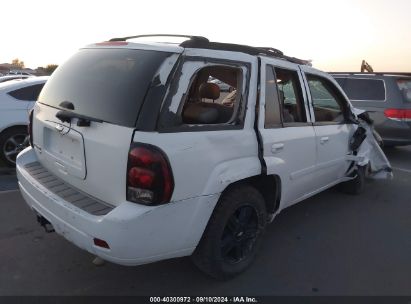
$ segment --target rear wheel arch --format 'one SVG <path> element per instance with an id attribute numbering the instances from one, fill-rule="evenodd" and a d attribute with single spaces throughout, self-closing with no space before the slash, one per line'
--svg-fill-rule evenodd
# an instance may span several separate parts
<path id="1" fill-rule="evenodd" d="M 222 196 L 227 192 L 237 187 L 239 187 L 243 184 L 253 186 L 263 197 L 265 202 L 266 208 L 268 214 L 273 214 L 279 209 L 281 197 L 281 178 L 277 175 L 256 175 L 232 183 L 227 186 L 223 191 L 221 195 Z"/>

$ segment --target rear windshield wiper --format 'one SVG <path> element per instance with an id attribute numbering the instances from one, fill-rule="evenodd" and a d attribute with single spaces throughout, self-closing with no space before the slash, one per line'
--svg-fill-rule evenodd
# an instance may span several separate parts
<path id="1" fill-rule="evenodd" d="M 103 120 L 79 114 L 69 111 L 65 110 L 61 110 L 57 112 L 55 116 L 61 121 L 64 122 L 71 123 L 71 122 L 73 118 L 77 118 L 78 119 L 77 123 L 77 126 L 82 127 L 89 127 L 91 121 L 96 122 L 103 123 L 104 121 Z"/>

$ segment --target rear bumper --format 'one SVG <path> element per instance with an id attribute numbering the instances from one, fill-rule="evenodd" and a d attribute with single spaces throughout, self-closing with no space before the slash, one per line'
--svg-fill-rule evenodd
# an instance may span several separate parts
<path id="1" fill-rule="evenodd" d="M 391 120 L 392 119 L 385 118 L 383 121 L 375 124 L 375 129 L 381 136 L 385 145 L 407 145 L 411 144 L 411 123 L 407 122 Z"/>
<path id="2" fill-rule="evenodd" d="M 401 139 L 393 138 L 395 139 L 389 138 L 384 138 L 383 140 L 384 146 L 400 146 L 411 145 L 411 139 Z"/>
<path id="3" fill-rule="evenodd" d="M 53 193 L 42 185 L 27 172 L 25 165 L 37 161 L 35 154 L 32 148 L 28 148 L 18 155 L 16 167 L 20 190 L 28 205 L 52 224 L 56 232 L 79 247 L 108 261 L 124 265 L 134 265 L 143 264 L 165 259 L 189 255 L 193 252 L 201 237 L 209 218 L 218 199 L 218 195 L 205 196 L 174 202 L 161 206 L 149 207 L 128 202 L 124 202 L 105 215 L 99 216 L 91 214 L 77 207 Z M 110 247 L 110 250 L 93 245 L 95 237 L 106 241 Z"/>

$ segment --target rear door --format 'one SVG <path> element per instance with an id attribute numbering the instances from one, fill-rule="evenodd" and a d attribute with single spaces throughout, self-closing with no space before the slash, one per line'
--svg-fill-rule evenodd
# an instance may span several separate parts
<path id="1" fill-rule="evenodd" d="M 261 62 L 261 89 L 258 127 L 262 139 L 264 150 L 264 159 L 267 166 L 267 174 L 279 175 L 282 182 L 282 209 L 307 196 L 317 188 L 316 181 L 313 177 L 315 173 L 316 151 L 315 133 L 307 109 L 306 96 L 300 72 L 297 65 L 288 62 L 262 57 Z"/>
<path id="2" fill-rule="evenodd" d="M 344 176 L 349 166 L 346 156 L 349 152 L 349 141 L 354 131 L 354 127 L 352 123 L 348 123 L 348 119 L 350 115 L 350 110 L 347 101 L 336 84 L 333 78 L 307 66 L 301 66 L 301 70 L 303 71 L 310 103 L 311 116 L 314 122 L 314 129 L 316 137 L 317 155 L 317 177 L 318 181 L 323 187 L 335 182 Z"/>
<path id="3" fill-rule="evenodd" d="M 34 147 L 38 158 L 42 165 L 65 182 L 94 197 L 116 206 L 126 199 L 126 188 L 127 156 L 139 111 L 153 80 L 165 62 L 170 63 L 171 67 L 176 61 L 175 54 L 157 51 L 116 48 L 82 49 L 53 73 L 40 95 L 34 111 L 33 132 Z M 166 80 L 168 75 L 160 75 L 157 79 L 159 83 Z"/>

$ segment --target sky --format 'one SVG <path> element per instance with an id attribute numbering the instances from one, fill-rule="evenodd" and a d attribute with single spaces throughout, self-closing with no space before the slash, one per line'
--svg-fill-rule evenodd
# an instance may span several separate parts
<path id="1" fill-rule="evenodd" d="M 311 59 L 314 67 L 327 71 L 359 71 L 363 58 L 378 72 L 411 72 L 411 0 L 282 0 L 250 0 L 209 0 L 205 1 L 167 0 L 144 1 L 114 0 L 69 0 L 1 0 L 0 63 L 10 62 L 15 58 L 22 60 L 27 67 L 35 68 L 49 64 L 61 64 L 80 48 L 87 44 L 104 41 L 114 37 L 144 34 L 161 33 L 184 34 L 205 36 L 212 41 L 246 44 L 256 46 L 270 46 L 282 50 L 285 54 L 303 59 Z"/>

